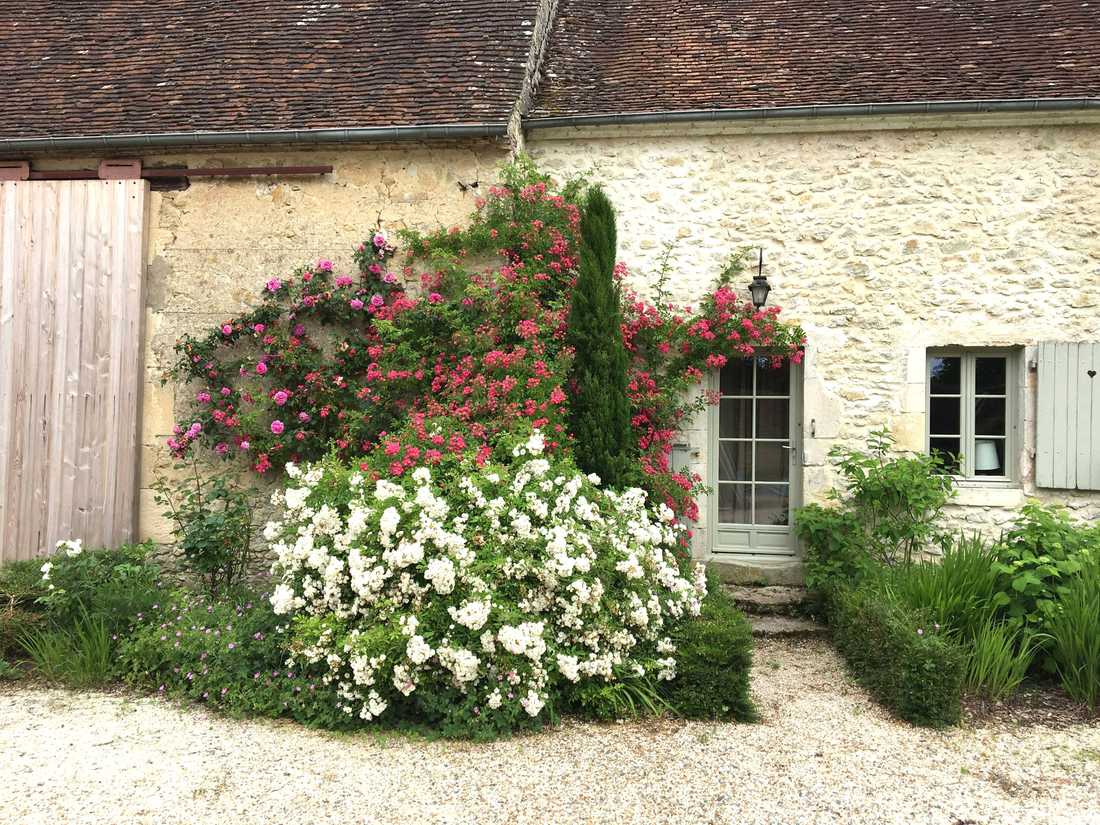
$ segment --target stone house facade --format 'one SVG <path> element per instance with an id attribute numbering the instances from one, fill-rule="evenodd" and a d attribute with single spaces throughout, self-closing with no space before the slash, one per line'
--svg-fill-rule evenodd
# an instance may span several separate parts
<path id="1" fill-rule="evenodd" d="M 349 269 L 352 249 L 374 225 L 427 229 L 460 221 L 497 165 L 521 148 L 557 177 L 583 174 L 605 185 L 620 214 L 620 252 L 636 289 L 649 290 L 668 243 L 672 295 L 688 304 L 699 298 L 737 247 L 762 248 L 773 303 L 808 331 L 806 362 L 779 381 L 739 366 L 709 378 L 725 399 L 684 431 L 675 460 L 704 477 L 713 491 L 696 531 L 695 554 L 742 578 L 796 579 L 800 574 L 789 510 L 823 497 L 836 481 L 827 453 L 835 445 L 860 445 L 874 429 L 887 428 L 904 450 L 960 453 L 960 492 L 950 516 L 961 526 L 997 531 L 1028 497 L 1067 504 L 1080 519 L 1100 519 L 1100 380 L 1083 377 L 1100 365 L 1100 38 L 1077 4 L 1060 2 L 1041 16 L 1012 1 L 979 25 L 940 3 L 924 15 L 897 1 L 897 14 L 849 18 L 837 1 L 813 17 L 785 2 L 684 4 L 560 2 L 486 3 L 464 0 L 426 20 L 390 21 L 378 72 L 366 86 L 346 48 L 357 43 L 370 2 L 351 3 L 309 22 L 338 44 L 301 71 L 278 55 L 289 80 L 269 91 L 270 69 L 241 67 L 253 30 L 229 13 L 204 33 L 223 63 L 186 54 L 164 110 L 103 97 L 102 81 L 148 89 L 148 64 L 101 57 L 100 76 L 49 85 L 51 106 L 0 127 L 0 157 L 23 160 L 36 174 L 94 168 L 104 157 L 140 158 L 143 168 L 332 166 L 323 176 L 192 177 L 185 187 L 150 191 L 145 242 L 143 370 L 136 535 L 167 537 L 148 487 L 165 438 L 189 401 L 184 388 L 160 384 L 176 338 L 246 309 L 264 279 L 322 255 Z M 29 100 L 42 90 L 41 74 L 22 67 L 13 88 Z M 302 21 L 289 11 L 269 24 L 290 38 Z M 477 49 L 435 34 L 450 26 L 473 37 Z M 417 48 L 422 56 L 409 80 L 401 57 Z M 240 93 L 203 98 L 222 82 Z M 1057 31 L 1055 54 L 1037 30 Z M 1046 377 L 1069 365 L 1057 389 Z M 1069 402 L 1077 415 L 1057 414 Z"/>

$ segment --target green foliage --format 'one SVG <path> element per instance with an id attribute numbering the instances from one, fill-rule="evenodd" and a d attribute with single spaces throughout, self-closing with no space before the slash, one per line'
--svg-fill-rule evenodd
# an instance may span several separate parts
<path id="1" fill-rule="evenodd" d="M 287 667 L 288 634 L 264 596 L 240 592 L 217 598 L 180 591 L 171 595 L 139 623 L 119 647 L 117 670 L 131 684 L 151 687 L 161 693 L 202 702 L 235 716 L 253 715 L 269 717 L 287 716 L 305 724 L 331 728 L 347 728 L 350 720 L 337 710 L 336 690 L 311 674 Z"/>
<path id="2" fill-rule="evenodd" d="M 999 544 L 995 569 L 998 574 L 998 591 L 994 603 L 1010 621 L 1042 633 L 1059 612 L 1059 601 L 1069 593 L 1071 583 L 1090 560 L 1100 560 L 1100 525 L 1089 528 L 1073 524 L 1063 508 L 1042 506 L 1034 501 L 1024 506 L 1013 528 L 1004 534 Z"/>
<path id="3" fill-rule="evenodd" d="M 228 472 L 192 457 L 191 461 L 175 463 L 176 475 L 158 474 L 152 486 L 157 504 L 165 508 L 164 515 L 174 523 L 173 534 L 177 548 L 188 570 L 198 578 L 210 593 L 226 591 L 241 584 L 253 559 L 251 543 L 254 494 L 250 489 L 236 483 Z"/>
<path id="4" fill-rule="evenodd" d="M 936 630 L 934 624 L 904 603 L 882 578 L 869 578 L 856 587 L 838 586 L 829 601 L 829 618 L 836 644 L 856 678 L 882 704 L 903 719 L 917 725 L 938 727 L 957 723 L 960 715 L 960 695 L 965 657 L 962 649 L 945 630 Z"/>
<path id="5" fill-rule="evenodd" d="M 614 682 L 585 682 L 578 686 L 572 698 L 575 709 L 582 714 L 603 721 L 608 721 L 657 715 L 670 708 L 652 677 L 648 676 L 637 677 L 623 674 Z"/>
<path id="6" fill-rule="evenodd" d="M 1050 651 L 1060 680 L 1067 693 L 1076 700 L 1094 708 L 1100 703 L 1100 560 L 1091 559 L 1060 595 L 1060 609 L 1047 620 L 1047 627 L 1051 640 Z"/>
<path id="7" fill-rule="evenodd" d="M 0 659 L 5 656 L 22 653 L 22 648 L 18 642 L 20 637 L 30 632 L 43 618 L 41 606 L 36 604 L 37 599 L 46 593 L 46 588 L 42 580 L 41 559 L 12 561 L 0 566 Z"/>
<path id="8" fill-rule="evenodd" d="M 996 701 L 1001 701 L 1013 695 L 1023 680 L 1034 657 L 1037 646 L 1034 639 L 1028 632 L 990 618 L 974 632 L 967 650 L 967 658 L 963 680 L 964 688 L 971 692 L 985 695 Z"/>
<path id="9" fill-rule="evenodd" d="M 857 515 L 848 510 L 811 504 L 798 509 L 794 515 L 795 530 L 806 545 L 804 560 L 805 582 L 808 589 L 820 596 L 826 596 L 834 586 L 842 584 L 855 584 L 875 568 L 864 544 L 865 534 Z"/>
<path id="10" fill-rule="evenodd" d="M 885 429 L 871 432 L 867 451 L 849 449 L 838 445 L 830 453 L 846 483 L 844 490 L 831 490 L 830 497 L 855 516 L 863 530 L 864 545 L 873 559 L 887 565 L 912 562 L 937 536 L 937 522 L 944 506 L 954 493 L 954 480 L 945 472 L 941 457 L 917 454 L 899 456 L 894 453 L 894 439 Z"/>
<path id="11" fill-rule="evenodd" d="M 628 362 L 621 331 L 622 322 L 621 293 L 614 276 L 616 248 L 616 217 L 611 203 L 599 187 L 593 187 L 588 194 L 581 223 L 580 263 L 568 320 L 568 339 L 575 351 L 571 379 L 574 389 L 570 421 L 575 440 L 574 455 L 578 466 L 586 472 L 597 474 L 609 488 L 630 486 L 633 474 L 631 415 L 627 394 Z"/>
<path id="12" fill-rule="evenodd" d="M 677 677 L 662 685 L 664 696 L 671 708 L 679 715 L 687 718 L 741 721 L 753 721 L 758 717 L 749 693 L 749 677 L 752 660 L 753 643 L 750 625 L 717 578 L 711 575 L 700 616 L 681 625 L 673 639 L 677 647 Z"/>
<path id="13" fill-rule="evenodd" d="M 0 658 L 0 681 L 15 681 L 21 678 L 22 674 L 19 669 L 5 659 Z"/>
<path id="14" fill-rule="evenodd" d="M 87 614 L 102 618 L 111 634 L 119 634 L 126 629 L 137 614 L 149 609 L 159 598 L 158 582 L 159 568 L 151 557 L 155 547 L 152 542 L 121 546 L 117 548 L 86 551 L 81 549 L 78 542 L 62 542 L 62 546 L 70 549 L 57 552 L 43 565 L 42 580 L 45 591 L 37 600 L 52 625 L 62 629 L 75 628 Z"/>
<path id="15" fill-rule="evenodd" d="M 997 584 L 997 574 L 993 567 L 996 550 L 992 543 L 976 533 L 970 535 L 962 534 L 957 537 L 945 537 L 942 556 L 937 560 L 927 559 L 907 567 L 897 568 L 891 579 L 895 592 L 912 608 L 926 613 L 934 623 L 946 628 L 963 641 L 970 641 L 985 627 L 992 613 Z"/>
<path id="16" fill-rule="evenodd" d="M 19 638 L 19 642 L 24 651 L 31 660 L 39 676 L 48 681 L 55 682 L 63 681 L 71 654 L 71 637 L 67 631 L 58 629 L 36 629 Z"/>
<path id="17" fill-rule="evenodd" d="M 41 676 L 50 681 L 58 681 L 72 687 L 82 688 L 102 684 L 110 678 L 112 658 L 115 641 L 106 617 L 100 613 L 92 613 L 82 607 L 72 626 L 47 626 L 29 631 L 20 638 L 20 643 Z"/>

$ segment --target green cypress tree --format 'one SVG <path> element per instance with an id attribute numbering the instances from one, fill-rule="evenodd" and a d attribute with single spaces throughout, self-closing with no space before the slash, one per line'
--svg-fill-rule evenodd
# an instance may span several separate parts
<path id="1" fill-rule="evenodd" d="M 620 487 L 635 483 L 634 450 L 627 386 L 628 357 L 621 336 L 621 291 L 613 276 L 616 259 L 616 221 L 614 209 L 601 188 L 593 187 L 588 193 L 582 218 L 579 268 L 568 321 L 569 341 L 575 349 L 572 377 L 571 427 L 575 440 L 574 458 L 581 470 L 597 474 L 608 487 Z"/>

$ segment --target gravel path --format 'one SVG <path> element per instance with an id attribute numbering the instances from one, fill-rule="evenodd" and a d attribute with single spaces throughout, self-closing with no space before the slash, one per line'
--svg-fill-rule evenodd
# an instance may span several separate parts
<path id="1" fill-rule="evenodd" d="M 485 746 L 368 735 L 334 736 L 283 723 L 233 721 L 157 699 L 7 687 L 0 694 L 0 822 L 7 823 L 458 823 L 863 823 L 1100 823 L 1100 724 L 1058 730 L 1036 726 L 967 728 L 946 732 L 921 731 L 890 720 L 849 682 L 834 651 L 823 641 L 764 641 L 759 644 L 753 685 L 764 723 L 745 725 L 657 722 L 605 726 L 571 723 L 558 730 Z"/>

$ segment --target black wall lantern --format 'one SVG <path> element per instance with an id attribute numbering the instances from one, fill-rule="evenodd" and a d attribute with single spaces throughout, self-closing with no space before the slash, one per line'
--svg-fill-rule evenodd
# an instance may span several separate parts
<path id="1" fill-rule="evenodd" d="M 762 272 L 763 260 L 763 251 L 761 247 L 759 254 L 758 272 L 754 277 L 748 288 L 750 292 L 753 305 L 758 309 L 762 308 L 766 304 L 767 298 L 771 288 Z"/>

